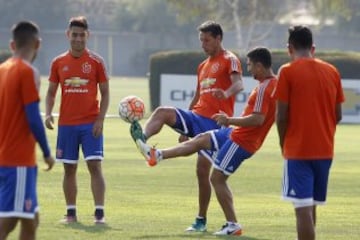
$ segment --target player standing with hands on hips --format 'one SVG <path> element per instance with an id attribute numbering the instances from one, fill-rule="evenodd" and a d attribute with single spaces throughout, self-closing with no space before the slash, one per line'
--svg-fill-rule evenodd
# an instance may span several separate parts
<path id="1" fill-rule="evenodd" d="M 241 77 L 241 65 L 239 60 L 236 55 L 227 50 L 222 46 L 223 32 L 220 24 L 212 21 L 207 21 L 198 26 L 200 44 L 203 50 L 208 56 L 198 67 L 197 74 L 197 88 L 188 110 L 181 109 L 173 107 L 158 107 L 153 113 L 148 120 L 143 131 L 137 121 L 132 123 L 130 131 L 133 138 L 136 143 L 139 139 L 144 142 L 152 136 L 160 132 L 163 125 L 167 125 L 176 131 L 181 134 L 178 142 L 182 142 L 201 133 L 214 129 L 220 128 L 216 121 L 210 118 L 217 113 L 224 113 L 229 116 L 233 116 L 236 94 L 243 90 L 243 85 Z M 210 172 L 212 165 L 211 153 L 207 152 L 199 152 L 197 160 L 197 167 L 196 171 L 197 175 L 199 194 L 198 202 L 199 206 L 198 215 L 192 225 L 185 230 L 190 232 L 195 231 L 201 232 L 206 231 L 206 225 L 207 221 L 206 217 L 211 195 Z"/>
<path id="2" fill-rule="evenodd" d="M 67 212 L 63 221 L 65 223 L 77 222 L 76 207 L 77 185 L 76 174 L 79 155 L 79 150 L 80 144 L 91 178 L 91 188 L 94 200 L 95 209 L 94 216 L 94 223 L 98 224 L 105 223 L 104 212 L 105 182 L 102 171 L 101 163 L 103 159 L 103 126 L 105 117 L 109 103 L 109 84 L 104 62 L 100 56 L 86 48 L 86 44 L 89 36 L 88 25 L 86 18 L 82 16 L 70 18 L 68 29 L 66 33 L 68 39 L 70 43 L 70 50 L 60 55 L 54 59 L 51 65 L 51 70 L 49 78 L 49 85 L 46 100 L 46 118 L 45 123 L 47 128 L 53 129 L 54 120 L 52 115 L 57 89 L 60 84 L 61 88 L 61 100 L 57 141 L 56 156 L 57 160 L 63 162 L 64 170 L 63 189 L 67 207 Z M 101 99 L 99 104 L 98 95 L 98 88 L 100 91 Z"/>
<path id="3" fill-rule="evenodd" d="M 288 51 L 292 61 L 279 69 L 278 84 L 276 92 L 277 100 L 277 125 L 281 150 L 284 157 L 283 198 L 292 202 L 295 208 L 297 235 L 297 240 L 315 240 L 316 205 L 324 204 L 326 200 L 327 188 L 329 173 L 332 162 L 334 149 L 334 137 L 337 123 L 342 119 L 341 103 L 345 101 L 339 72 L 335 67 L 314 57 L 314 49 L 312 33 L 308 27 L 302 26 L 297 26 L 289 28 Z"/>
<path id="4" fill-rule="evenodd" d="M 55 161 L 51 154 L 40 113 L 39 106 L 40 99 L 39 95 L 40 81 L 40 74 L 31 64 L 35 60 L 40 44 L 39 29 L 37 25 L 28 21 L 22 21 L 13 26 L 12 31 L 12 39 L 10 45 L 13 56 L 0 65 L 0 104 L 1 108 L 0 121 L 0 240 L 5 240 L 10 232 L 13 231 L 19 221 L 21 225 L 19 239 L 23 239 L 32 240 L 36 238 L 36 232 L 39 222 L 39 209 L 37 197 L 37 171 L 35 145 L 37 141 L 42 151 L 44 160 L 47 165 L 47 171 L 52 169 Z"/>

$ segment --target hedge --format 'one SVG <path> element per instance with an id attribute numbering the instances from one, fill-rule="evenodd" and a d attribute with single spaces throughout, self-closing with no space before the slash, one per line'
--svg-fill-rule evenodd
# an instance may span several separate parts
<path id="1" fill-rule="evenodd" d="M 202 51 L 166 51 L 157 53 L 150 55 L 150 67 L 149 65 L 150 73 L 149 77 L 151 109 L 153 110 L 160 104 L 160 78 L 161 74 L 189 74 L 196 75 L 197 65 L 207 57 Z M 331 63 L 338 68 L 343 78 L 347 78 L 360 79 L 360 53 L 352 52 L 326 51 L 328 52 L 316 52 L 316 57 L 317 57 Z M 281 65 L 289 61 L 289 57 L 287 51 L 283 50 L 272 50 L 273 62 L 273 68 L 276 73 Z M 246 57 L 240 57 L 244 75 L 247 75 L 246 68 Z"/>

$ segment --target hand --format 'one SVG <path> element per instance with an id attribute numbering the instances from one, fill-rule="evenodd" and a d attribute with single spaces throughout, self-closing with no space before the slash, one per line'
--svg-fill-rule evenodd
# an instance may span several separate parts
<path id="1" fill-rule="evenodd" d="M 212 116 L 212 119 L 216 121 L 218 125 L 223 126 L 228 126 L 229 124 L 229 120 L 228 116 L 224 113 L 217 113 Z"/>
<path id="2" fill-rule="evenodd" d="M 54 120 L 52 115 L 47 115 L 49 116 L 46 116 L 45 120 L 45 124 L 46 128 L 51 129 L 49 130 L 53 130 L 54 129 L 53 124 L 54 124 Z"/>
<path id="3" fill-rule="evenodd" d="M 53 167 L 55 163 L 55 160 L 54 159 L 51 155 L 45 158 L 44 159 L 45 162 L 47 166 L 48 167 L 43 170 L 47 171 L 50 171 Z"/>
<path id="4" fill-rule="evenodd" d="M 93 127 L 93 128 L 92 132 L 94 137 L 96 138 L 100 136 L 101 136 L 101 135 L 103 131 L 103 119 L 97 119 L 94 124 Z"/>
<path id="5" fill-rule="evenodd" d="M 219 99 L 226 99 L 228 97 L 225 91 L 221 89 L 217 88 L 219 89 L 213 89 L 212 94 L 213 96 Z"/>
<path id="6" fill-rule="evenodd" d="M 180 135 L 178 139 L 178 142 L 181 143 L 186 141 L 189 140 L 189 137 L 188 137 L 184 135 Z"/>

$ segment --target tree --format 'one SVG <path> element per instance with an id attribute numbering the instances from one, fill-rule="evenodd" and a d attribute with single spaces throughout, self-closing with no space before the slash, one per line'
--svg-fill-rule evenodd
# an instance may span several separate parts
<path id="1" fill-rule="evenodd" d="M 5 28 L 9 28 L 16 22 L 22 20 L 30 20 L 34 21 L 43 29 L 47 29 L 57 27 L 62 27 L 64 23 L 65 15 L 66 10 L 63 4 L 61 4 L 60 1 L 44 0 L 30 0 L 32 1 L 14 0 L 9 1 L 5 0 L 0 0 L 1 7 L 0 10 L 0 27 Z M 58 4 L 55 3 L 59 2 Z"/>
<path id="2" fill-rule="evenodd" d="M 284 24 L 290 24 L 294 19 L 294 15 L 300 11 L 308 18 L 312 18 L 319 28 L 329 23 L 333 24 L 342 23 L 342 29 L 345 25 L 349 26 L 349 21 L 354 21 L 353 26 L 359 26 L 360 16 L 360 0 L 263 0 L 199 0 L 195 1 L 183 0 L 167 0 L 177 11 L 178 21 L 192 21 L 196 18 L 207 19 L 212 19 L 221 23 L 225 30 L 235 30 L 237 42 L 237 46 L 241 53 L 247 50 L 255 44 L 258 44 L 270 34 L 274 26 L 282 19 Z"/>
<path id="3" fill-rule="evenodd" d="M 248 50 L 251 46 L 267 37 L 271 32 L 272 29 L 280 16 L 289 10 L 289 0 L 207 0 L 189 1 L 187 0 L 167 0 L 178 12 L 179 21 L 194 20 L 194 18 L 201 18 L 212 19 L 218 22 L 223 26 L 225 30 L 235 29 L 237 42 L 237 46 L 241 53 Z"/>
<path id="4" fill-rule="evenodd" d="M 321 26 L 325 25 L 327 19 L 331 18 L 337 20 L 333 23 L 340 31 L 347 32 L 360 33 L 360 1 L 358 0 L 314 0 L 313 5 L 315 10 L 315 14 L 319 16 L 320 20 L 320 24 Z"/>
<path id="5" fill-rule="evenodd" d="M 117 13 L 116 10 L 118 5 L 119 5 L 123 2 L 116 0 L 67 0 L 66 8 L 67 18 L 69 18 L 73 16 L 82 15 L 86 16 L 89 22 L 90 28 L 93 30 L 103 30 L 101 31 L 111 30 L 113 23 Z M 56 2 L 61 2 L 60 0 Z"/>

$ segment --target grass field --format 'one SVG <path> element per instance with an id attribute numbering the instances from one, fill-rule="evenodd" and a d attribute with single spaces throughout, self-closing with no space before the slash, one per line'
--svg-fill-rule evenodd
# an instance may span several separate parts
<path id="1" fill-rule="evenodd" d="M 78 215 L 80 223 L 71 225 L 62 225 L 57 222 L 65 214 L 65 205 L 62 190 L 62 165 L 56 165 L 52 172 L 39 172 L 38 194 L 41 208 L 40 213 L 41 223 L 38 232 L 38 240 L 73 239 L 119 240 L 126 239 L 175 239 L 219 239 L 211 234 L 224 223 L 224 218 L 214 194 L 209 208 L 208 217 L 208 232 L 201 234 L 188 234 L 183 231 L 193 220 L 197 211 L 197 186 L 195 172 L 195 156 L 164 161 L 154 168 L 148 168 L 129 136 L 129 125 L 118 118 L 108 118 L 105 124 L 105 160 L 103 166 L 107 184 L 106 201 L 106 212 L 107 224 L 103 226 L 94 226 L 92 222 L 93 206 L 92 197 L 89 185 L 89 175 L 82 160 L 78 169 Z M 261 150 L 252 158 L 245 162 L 241 168 L 229 179 L 233 191 L 237 215 L 244 228 L 245 234 L 239 239 L 250 240 L 295 240 L 295 222 L 292 204 L 280 200 L 282 164 L 275 127 L 273 127 Z M 317 240 L 323 240 L 360 240 L 360 187 L 359 142 L 360 125 L 340 125 L 337 131 L 336 142 L 336 154 L 331 173 L 327 205 L 318 209 Z M 143 98 L 149 107 L 148 85 L 146 79 L 124 78 L 111 80 L 111 105 L 108 114 L 117 114 L 117 103 L 124 96 L 134 94 Z M 176 134 L 165 127 L 161 133 L 149 141 L 160 147 L 165 147 L 176 143 Z M 52 149 L 55 145 L 55 131 L 47 131 Z M 43 96 L 47 86 L 45 80 L 42 87 Z M 16 239 L 17 231 L 8 238 Z M 44 165 L 39 161 L 40 170 Z"/>

